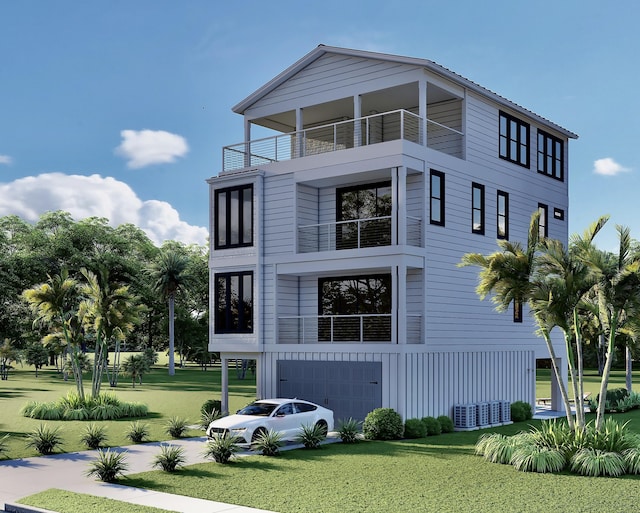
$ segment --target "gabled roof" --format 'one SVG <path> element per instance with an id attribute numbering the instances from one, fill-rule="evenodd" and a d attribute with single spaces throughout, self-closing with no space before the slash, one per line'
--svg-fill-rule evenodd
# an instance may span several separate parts
<path id="1" fill-rule="evenodd" d="M 311 63 L 326 54 L 333 54 L 379 60 L 422 67 L 435 74 L 442 76 L 499 104 L 514 111 L 534 119 L 544 125 L 552 127 L 569 138 L 577 139 L 578 135 L 525 108 L 474 82 L 432 61 L 427 59 L 399 56 L 390 54 L 328 46 L 321 44 L 232 108 L 235 113 L 242 114 L 254 104 Z"/>

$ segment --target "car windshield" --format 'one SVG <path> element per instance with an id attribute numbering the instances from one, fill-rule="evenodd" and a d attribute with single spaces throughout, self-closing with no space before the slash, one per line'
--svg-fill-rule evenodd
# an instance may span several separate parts
<path id="1" fill-rule="evenodd" d="M 238 411 L 237 414 L 241 415 L 264 416 L 269 416 L 278 405 L 271 403 L 252 403 Z"/>

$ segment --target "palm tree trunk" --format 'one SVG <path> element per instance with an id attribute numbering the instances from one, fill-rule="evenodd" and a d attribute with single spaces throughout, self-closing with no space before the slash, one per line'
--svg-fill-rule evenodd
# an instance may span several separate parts
<path id="1" fill-rule="evenodd" d="M 626 377 L 626 388 L 630 395 L 632 391 L 632 358 L 631 349 L 628 344 L 625 349 L 625 357 L 626 363 L 625 361 L 626 373 L 625 371 Z"/>
<path id="2" fill-rule="evenodd" d="M 169 297 L 169 375 L 172 376 L 175 374 L 174 347 L 174 294 L 170 294 Z"/>
<path id="3" fill-rule="evenodd" d="M 586 423 L 584 412 L 584 390 L 583 367 L 583 357 L 581 331 L 579 324 L 578 310 L 574 307 L 573 312 L 573 320 L 576 344 L 577 369 L 578 389 L 578 394 L 575 400 L 577 425 L 578 429 L 584 430 Z"/>
<path id="4" fill-rule="evenodd" d="M 573 431 L 575 428 L 575 421 L 573 416 L 571 410 L 568 394 L 558 366 L 554 348 L 548 333 L 546 330 L 542 330 L 543 337 L 545 341 L 551 359 L 552 367 L 553 368 L 564 405 L 569 428 Z"/>
<path id="5" fill-rule="evenodd" d="M 609 378 L 613 360 L 615 343 L 615 339 L 617 328 L 619 312 L 615 310 L 610 325 L 609 338 L 606 358 L 601 381 L 596 419 L 596 430 L 600 431 L 604 424 L 604 417 L 606 405 L 606 398 Z"/>

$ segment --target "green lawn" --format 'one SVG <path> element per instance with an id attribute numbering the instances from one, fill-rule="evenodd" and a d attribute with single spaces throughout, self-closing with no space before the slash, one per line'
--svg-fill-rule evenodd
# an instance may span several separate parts
<path id="1" fill-rule="evenodd" d="M 28 505 L 63 513 L 103 513 L 108 511 L 125 513 L 171 513 L 170 510 L 159 509 L 152 507 L 133 504 L 101 497 L 55 489 L 52 489 L 30 496 L 19 501 L 20 504 Z"/>
<path id="2" fill-rule="evenodd" d="M 128 378 L 122 377 L 116 389 L 103 384 L 103 390 L 113 392 L 122 400 L 140 402 L 148 404 L 150 415 L 142 420 L 150 425 L 151 441 L 160 441 L 169 439 L 164 430 L 167 419 L 173 416 L 188 418 L 192 424 L 198 424 L 200 407 L 208 399 L 220 399 L 220 368 L 216 367 L 205 372 L 196 367 L 176 368 L 176 374 L 169 378 L 166 366 L 159 365 L 143 378 L 143 385 L 133 388 Z M 28 400 L 54 401 L 75 388 L 73 381 L 65 382 L 55 369 L 44 368 L 36 379 L 33 367 L 22 367 L 18 364 L 17 368 L 11 371 L 8 380 L 0 382 L 0 436 L 10 433 L 8 457 L 12 459 L 37 455 L 35 450 L 25 448 L 25 436 L 43 422 L 54 427 L 59 426 L 64 440 L 62 451 L 70 452 L 87 449 L 80 442 L 80 437 L 88 422 L 82 421 L 43 421 L 22 417 L 19 412 Z M 255 379 L 249 372 L 246 380 L 237 380 L 235 370 L 230 370 L 229 375 L 230 397 L 230 407 L 233 412 L 255 398 Z M 124 435 L 132 419 L 123 419 L 115 421 L 100 421 L 100 425 L 106 426 L 108 438 L 107 444 L 111 446 L 131 445 Z M 203 430 L 190 430 L 187 436 L 203 436 Z"/>

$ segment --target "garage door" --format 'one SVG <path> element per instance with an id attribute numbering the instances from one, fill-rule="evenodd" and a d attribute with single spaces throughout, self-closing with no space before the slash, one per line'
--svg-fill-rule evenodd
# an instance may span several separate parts
<path id="1" fill-rule="evenodd" d="M 314 402 L 333 410 L 335 420 L 354 418 L 362 421 L 369 412 L 382 405 L 382 362 L 332 362 L 280 360 L 277 362 L 278 392 L 279 397 L 295 397 Z"/>

